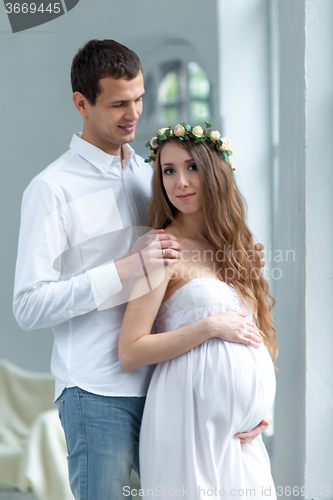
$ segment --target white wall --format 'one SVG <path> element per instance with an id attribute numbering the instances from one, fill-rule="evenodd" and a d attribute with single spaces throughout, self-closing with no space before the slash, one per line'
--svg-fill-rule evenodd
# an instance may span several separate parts
<path id="1" fill-rule="evenodd" d="M 331 493 L 328 497 L 333 498 L 333 458 L 332 454 L 333 432 L 333 306 L 333 261 L 332 257 L 333 241 L 333 55 L 333 4 L 331 0 L 307 0 L 305 16 L 306 28 L 306 213 L 306 324 L 306 441 L 305 484 L 317 486 L 315 495 L 307 495 L 307 498 L 323 498 L 318 491 L 322 485 L 325 496 L 325 486 L 330 486 Z"/>
<path id="2" fill-rule="evenodd" d="M 223 133 L 229 137 L 235 148 L 234 163 L 237 182 L 248 203 L 248 221 L 250 228 L 258 240 L 264 244 L 267 251 L 272 241 L 272 204 L 271 187 L 272 183 L 271 164 L 271 122 L 270 99 L 270 63 L 269 50 L 270 44 L 268 28 L 269 12 L 269 2 L 265 0 L 219 0 L 220 72 L 220 110 L 223 122 Z M 270 265 L 267 259 L 266 273 L 268 278 Z"/>
<path id="3" fill-rule="evenodd" d="M 305 44 L 305 8 L 303 0 L 280 0 L 280 33 L 280 106 L 279 187 L 275 219 L 275 247 L 285 252 L 291 249 L 296 253 L 296 262 L 284 262 L 280 264 L 284 277 L 277 282 L 275 290 L 277 298 L 276 316 L 278 324 L 277 329 L 280 353 L 277 359 L 277 364 L 281 371 L 276 373 L 277 381 L 277 391 L 275 411 L 275 424 L 274 451 L 272 464 L 273 476 L 277 486 L 296 486 L 300 487 L 304 485 L 305 441 L 305 321 L 305 250 L 304 246 L 305 228 Z"/>
<path id="4" fill-rule="evenodd" d="M 283 269 L 287 278 L 278 282 L 276 292 L 278 300 L 277 314 L 279 323 L 280 351 L 278 366 L 283 370 L 278 375 L 278 389 L 276 407 L 273 472 L 277 486 L 306 487 L 305 499 L 333 498 L 333 461 L 331 447 L 333 440 L 333 366 L 332 362 L 333 342 L 332 332 L 333 316 L 333 266 L 332 262 L 333 226 L 332 168 L 333 146 L 332 140 L 333 124 L 333 5 L 331 0 L 280 0 L 280 153 L 278 210 L 276 220 L 276 243 L 281 249 L 293 248 L 296 252 L 296 262 L 292 265 L 284 264 Z M 281 498 L 288 498 L 285 489 Z"/>

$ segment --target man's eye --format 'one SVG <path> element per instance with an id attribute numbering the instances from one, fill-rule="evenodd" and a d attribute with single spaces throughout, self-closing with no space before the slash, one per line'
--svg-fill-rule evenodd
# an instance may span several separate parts
<path id="1" fill-rule="evenodd" d="M 111 106 L 115 108 L 120 108 L 122 105 L 122 103 L 118 104 L 115 104 Z"/>

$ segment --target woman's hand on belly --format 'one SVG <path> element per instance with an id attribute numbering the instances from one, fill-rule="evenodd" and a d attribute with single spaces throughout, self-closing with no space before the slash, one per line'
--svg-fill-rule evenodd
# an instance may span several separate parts
<path id="1" fill-rule="evenodd" d="M 257 348 L 261 346 L 263 340 L 256 325 L 248 319 L 246 313 L 230 312 L 227 312 L 206 318 L 210 322 L 212 330 L 212 337 L 217 337 L 226 341 L 243 344 Z"/>
<path id="2" fill-rule="evenodd" d="M 261 420 L 260 424 L 250 431 L 248 432 L 242 433 L 238 433 L 233 437 L 239 438 L 241 443 L 241 446 L 243 446 L 248 442 L 254 439 L 260 435 L 263 431 L 267 429 L 267 427 L 271 424 L 273 420 L 273 416 L 271 411 L 269 411 L 262 421 Z"/>

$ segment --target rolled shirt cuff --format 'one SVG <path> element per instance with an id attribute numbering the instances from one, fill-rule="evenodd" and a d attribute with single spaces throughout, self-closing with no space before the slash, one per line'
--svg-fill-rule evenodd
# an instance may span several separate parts
<path id="1" fill-rule="evenodd" d="M 98 308 L 108 299 L 115 294 L 119 293 L 122 289 L 122 285 L 114 262 L 112 262 L 107 264 L 94 268 L 88 271 L 87 272 L 91 285 L 93 295 L 96 303 L 96 307 Z"/>

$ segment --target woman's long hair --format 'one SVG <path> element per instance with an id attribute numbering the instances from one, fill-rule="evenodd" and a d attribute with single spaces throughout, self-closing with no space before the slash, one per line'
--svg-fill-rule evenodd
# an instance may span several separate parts
<path id="1" fill-rule="evenodd" d="M 220 155 L 212 144 L 205 142 L 180 141 L 175 138 L 171 138 L 161 145 L 156 157 L 152 184 L 153 188 L 153 194 L 148 210 L 147 225 L 156 229 L 164 229 L 173 221 L 177 226 L 177 216 L 178 210 L 171 204 L 164 189 L 160 161 L 160 153 L 166 143 L 173 141 L 185 149 L 192 157 L 197 167 L 201 180 L 204 219 L 207 227 L 207 237 L 214 250 L 216 256 L 223 254 L 223 259 L 217 259 L 220 268 L 218 274 L 219 279 L 231 285 L 237 290 L 245 304 L 249 303 L 253 305 L 254 319 L 274 362 L 278 352 L 276 341 L 276 333 L 271 320 L 271 310 L 275 303 L 275 297 L 269 292 L 269 287 L 260 270 L 260 260 L 254 248 L 254 239 L 245 221 L 245 202 L 236 184 L 232 169 Z"/>

